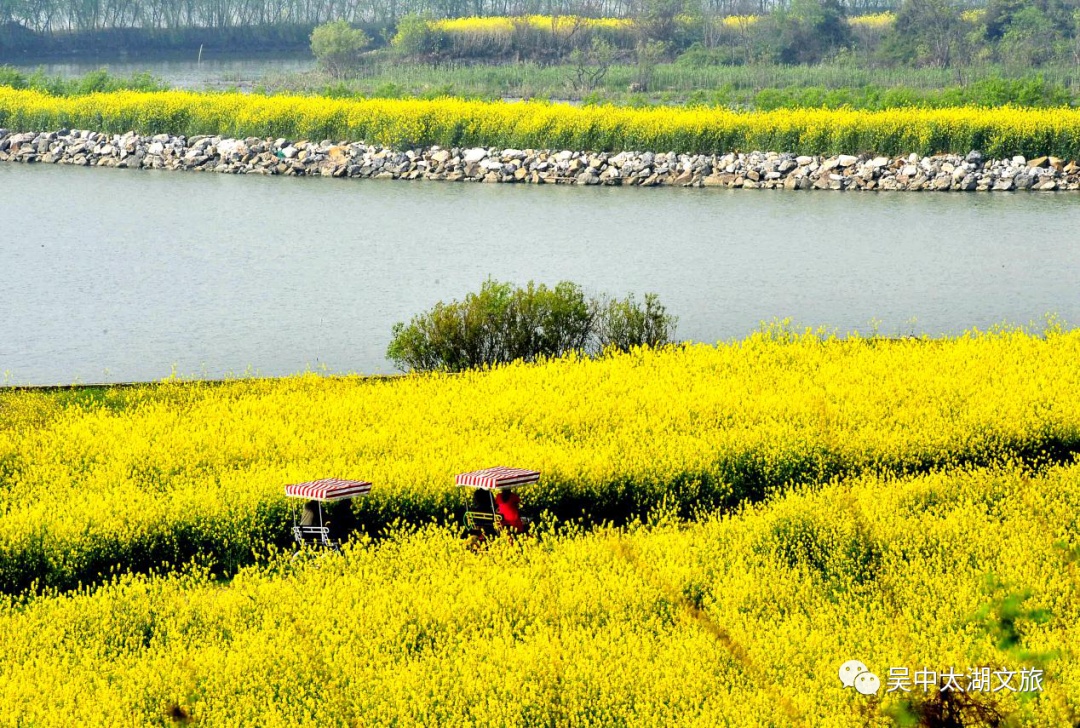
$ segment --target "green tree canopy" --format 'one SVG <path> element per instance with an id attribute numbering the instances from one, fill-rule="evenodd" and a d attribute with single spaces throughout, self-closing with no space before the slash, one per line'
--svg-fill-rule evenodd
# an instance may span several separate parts
<path id="1" fill-rule="evenodd" d="M 321 66 L 334 77 L 342 77 L 347 75 L 360 64 L 363 51 L 372 43 L 370 38 L 362 29 L 353 29 L 344 19 L 316 27 L 311 34 L 311 50 Z"/>

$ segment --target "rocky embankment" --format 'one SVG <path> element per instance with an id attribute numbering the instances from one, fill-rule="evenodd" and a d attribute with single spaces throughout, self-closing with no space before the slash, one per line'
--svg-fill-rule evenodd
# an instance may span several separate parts
<path id="1" fill-rule="evenodd" d="M 945 191 L 1080 190 L 1080 164 L 1054 157 L 985 159 L 982 154 L 890 157 L 865 155 L 809 156 L 771 152 L 730 153 L 721 156 L 646 152 L 594 153 L 569 151 L 431 147 L 404 151 L 360 143 L 313 142 L 255 138 L 235 139 L 207 136 L 139 135 L 131 132 L 121 135 L 82 131 L 13 133 L 0 128 L 0 161 L 144 169 L 185 170 L 245 174 L 510 183 L 796 189 Z"/>

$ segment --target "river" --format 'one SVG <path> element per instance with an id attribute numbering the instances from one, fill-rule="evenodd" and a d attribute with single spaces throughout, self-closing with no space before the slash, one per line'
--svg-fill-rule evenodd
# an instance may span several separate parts
<path id="1" fill-rule="evenodd" d="M 249 374 L 282 375 L 305 371 L 384 373 L 394 371 L 384 356 L 393 325 L 435 304 L 474 292 L 488 276 L 517 283 L 573 280 L 592 293 L 656 292 L 679 320 L 679 338 L 710 342 L 743 337 L 767 320 L 790 317 L 798 324 L 868 332 L 875 324 L 882 334 L 952 334 L 1002 323 L 1040 324 L 1049 312 L 1080 323 L 1080 195 L 1027 193 L 809 193 L 711 189 L 643 189 L 310 179 L 4 164 L 0 166 L 0 195 L 4 209 L 0 250 L 0 373 L 5 384 L 56 384 L 155 380 L 171 374 L 208 379 Z"/>
<path id="2" fill-rule="evenodd" d="M 103 68 L 115 76 L 126 77 L 141 73 L 148 73 L 173 88 L 193 90 L 224 90 L 237 89 L 247 92 L 270 76 L 307 72 L 315 69 L 315 60 L 310 53 L 281 53 L 261 56 L 216 54 L 208 51 L 200 58 L 197 53 L 124 59 L 114 58 L 85 58 L 37 63 L 18 62 L 12 66 L 21 73 L 29 74 L 39 70 L 48 76 L 75 78 Z"/>

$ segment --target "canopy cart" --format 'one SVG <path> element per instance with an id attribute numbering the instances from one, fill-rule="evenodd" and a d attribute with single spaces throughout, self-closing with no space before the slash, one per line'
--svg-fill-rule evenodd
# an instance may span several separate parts
<path id="1" fill-rule="evenodd" d="M 504 525 L 495 504 L 495 493 L 524 485 L 537 483 L 541 474 L 537 471 L 503 466 L 499 466 L 456 475 L 455 482 L 458 487 L 464 487 L 487 492 L 488 499 L 476 498 L 464 517 L 464 523 L 467 529 L 476 534 L 493 533 Z"/>
<path id="2" fill-rule="evenodd" d="M 370 482 L 330 478 L 285 486 L 286 497 L 300 498 L 315 502 L 317 512 L 316 525 L 302 525 L 294 513 L 293 535 L 297 544 L 302 547 L 306 544 L 313 547 L 339 550 L 338 543 L 330 539 L 329 528 L 324 520 L 322 504 L 351 499 L 357 496 L 368 494 L 372 486 Z"/>

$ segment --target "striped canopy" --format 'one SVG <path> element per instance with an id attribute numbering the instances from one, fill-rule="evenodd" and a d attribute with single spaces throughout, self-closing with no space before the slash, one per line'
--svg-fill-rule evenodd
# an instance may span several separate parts
<path id="1" fill-rule="evenodd" d="M 331 502 L 350 498 L 368 493 L 373 485 L 369 482 L 339 479 L 335 478 L 329 478 L 285 486 L 285 496 L 309 499 L 324 502 Z"/>
<path id="2" fill-rule="evenodd" d="M 538 482 L 540 475 L 538 471 L 503 466 L 499 466 L 456 475 L 455 480 L 457 486 L 471 487 L 486 490 L 501 490 L 527 484 Z"/>

